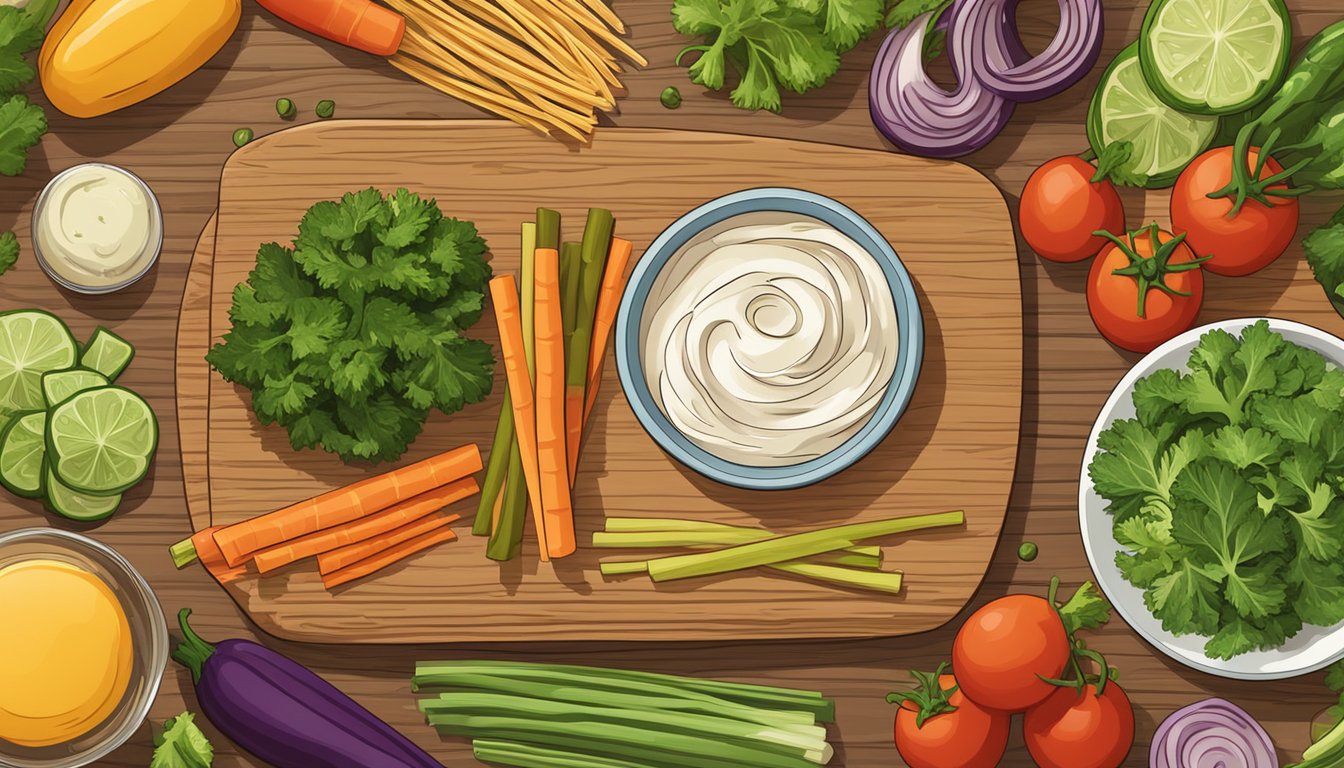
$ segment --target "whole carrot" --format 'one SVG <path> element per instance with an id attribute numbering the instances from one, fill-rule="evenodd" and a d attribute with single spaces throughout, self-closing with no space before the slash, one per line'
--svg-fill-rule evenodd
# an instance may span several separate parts
<path id="1" fill-rule="evenodd" d="M 555 249 L 538 248 L 536 252 L 536 403 L 538 464 L 549 556 L 564 557 L 576 549 L 566 458 L 565 393 L 565 362 L 564 335 L 561 305 L 559 253 Z"/>
<path id="2" fill-rule="evenodd" d="M 261 6 L 285 21 L 312 34 L 379 56 L 390 56 L 398 51 L 404 35 L 406 24 L 403 16 L 370 0 L 257 0 Z"/>

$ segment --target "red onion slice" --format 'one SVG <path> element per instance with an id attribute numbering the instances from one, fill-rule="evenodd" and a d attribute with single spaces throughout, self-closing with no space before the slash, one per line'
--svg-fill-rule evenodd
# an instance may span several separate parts
<path id="1" fill-rule="evenodd" d="M 1016 30 L 1016 11 L 1019 0 L 971 0 L 958 3 L 950 12 L 963 19 L 953 18 L 952 26 L 974 36 L 974 44 L 968 46 L 970 68 L 988 89 L 1006 98 L 1019 102 L 1040 100 L 1059 93 L 1076 83 L 1090 71 L 1099 55 L 1104 27 L 1101 0 L 1059 0 L 1060 25 L 1049 45 L 1040 55 L 1025 61 L 1021 60 L 1022 44 Z"/>
<path id="2" fill-rule="evenodd" d="M 952 19 L 947 39 L 947 54 L 959 85 L 949 92 L 931 80 L 924 67 L 923 50 L 930 14 L 925 14 L 887 37 L 875 59 L 870 80 L 869 107 L 874 124 L 891 141 L 905 151 L 923 156 L 945 158 L 967 154 L 983 147 L 998 134 L 1011 116 L 1015 105 L 984 87 L 966 64 L 971 48 L 977 44 L 975 37 L 959 30 L 956 18 Z M 968 1 L 958 0 L 958 6 Z"/>
<path id="3" fill-rule="evenodd" d="M 1186 707 L 1170 715 L 1156 731 L 1150 752 L 1150 768 L 1278 768 L 1279 764 L 1273 745 L 1263 728 L 1244 710 L 1223 699 L 1212 698 Z"/>

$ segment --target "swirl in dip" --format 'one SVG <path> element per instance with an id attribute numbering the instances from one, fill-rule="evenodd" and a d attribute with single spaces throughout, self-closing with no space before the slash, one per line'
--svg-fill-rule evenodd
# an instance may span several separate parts
<path id="1" fill-rule="evenodd" d="M 747 466 L 769 467 L 795 465 L 829 453 L 863 428 L 878 407 L 893 376 L 897 359 L 897 316 L 890 286 L 878 261 L 849 237 L 821 221 L 797 214 L 760 212 L 737 215 L 699 234 L 673 255 L 653 285 L 644 315 L 642 361 L 647 383 L 665 417 L 690 441 L 723 460 Z"/>
<path id="2" fill-rule="evenodd" d="M 122 284 L 144 272 L 158 256 L 162 238 L 162 226 L 158 206 L 147 186 L 140 179 L 124 169 L 100 163 L 88 163 L 70 168 L 54 177 L 39 197 L 34 216 L 34 238 L 37 251 L 47 270 L 75 287 L 99 291 Z"/>

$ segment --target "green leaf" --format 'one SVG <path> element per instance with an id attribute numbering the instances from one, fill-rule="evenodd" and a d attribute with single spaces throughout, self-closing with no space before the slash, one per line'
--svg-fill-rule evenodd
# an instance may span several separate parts
<path id="1" fill-rule="evenodd" d="M 201 730 L 195 725 L 193 713 L 184 712 L 165 722 L 164 729 L 154 737 L 155 749 L 151 759 L 150 768 L 211 768 L 214 754 L 212 746 Z"/>
<path id="2" fill-rule="evenodd" d="M 39 142 L 41 137 L 47 131 L 47 121 L 41 108 L 30 103 L 24 95 L 11 95 L 0 107 L 0 175 L 16 176 L 24 172 L 28 150 Z"/>
<path id="3" fill-rule="evenodd" d="M 915 19 L 924 14 L 940 12 L 952 4 L 952 0 L 897 0 L 887 11 L 885 22 L 887 27 L 893 29 L 899 29 L 909 26 Z"/>
<path id="4" fill-rule="evenodd" d="M 1269 430 L 1285 440 L 1303 445 L 1311 445 L 1317 442 L 1321 428 L 1326 418 L 1326 412 L 1308 398 L 1297 398 L 1293 399 L 1271 396 L 1258 400 L 1252 407 L 1254 418 Z"/>
<path id="5" fill-rule="evenodd" d="M 1183 412 L 1186 390 L 1180 374 L 1173 369 L 1160 369 L 1136 381 L 1131 397 L 1136 409 L 1136 420 L 1150 428 L 1167 420 L 1175 412 Z"/>
<path id="6" fill-rule="evenodd" d="M 1327 668 L 1325 678 L 1325 683 L 1328 688 L 1338 694 L 1344 695 L 1344 660 L 1333 663 Z"/>
<path id="7" fill-rule="evenodd" d="M 287 338 L 296 360 L 313 355 L 325 355 L 333 342 L 345 334 L 349 317 L 347 307 L 335 298 L 308 297 L 296 300 L 289 306 L 287 314 L 290 321 Z"/>
<path id="8" fill-rule="evenodd" d="M 253 396 L 253 407 L 259 417 L 268 422 L 283 421 L 287 416 L 300 414 L 305 411 L 318 391 L 308 383 L 297 378 L 297 372 L 292 372 L 284 377 L 266 377 L 263 388 Z"/>
<path id="9" fill-rule="evenodd" d="M 1089 474 L 1099 495 L 1111 500 L 1151 495 L 1166 496 L 1168 490 L 1159 478 L 1160 460 L 1171 431 L 1159 426 L 1156 432 L 1135 420 L 1124 419 L 1116 421 L 1098 436 L 1099 451 L 1089 466 Z"/>
<path id="10" fill-rule="evenodd" d="M 1337 291 L 1344 285 L 1344 208 L 1341 208 L 1330 221 L 1310 233 L 1302 242 L 1303 251 L 1317 281 L 1323 288 L 1328 298 L 1335 306 L 1338 311 L 1344 300 Z"/>
<path id="11" fill-rule="evenodd" d="M 1253 465 L 1266 466 L 1277 461 L 1282 442 L 1276 437 L 1256 427 L 1246 428 L 1238 426 L 1227 426 L 1217 431 L 1208 442 L 1208 449 L 1211 455 L 1229 463 L 1241 471 Z"/>
<path id="12" fill-rule="evenodd" d="M 1229 659 L 1235 656 L 1252 651 L 1275 648 L 1281 645 L 1290 635 L 1300 631 L 1301 622 L 1291 615 L 1279 615 L 1259 622 L 1239 617 L 1229 618 L 1207 642 L 1204 649 L 1205 653 L 1212 658 Z"/>
<path id="13" fill-rule="evenodd" d="M 1094 584 L 1089 581 L 1080 586 L 1064 605 L 1059 607 L 1059 612 L 1067 633 L 1071 636 L 1077 631 L 1096 629 L 1108 622 L 1110 618 L 1110 606 L 1097 590 Z"/>
<path id="14" fill-rule="evenodd" d="M 877 28 L 883 15 L 884 0 L 825 0 L 825 18 L 823 26 L 826 41 L 832 50 L 843 53 L 854 47 L 857 42 Z"/>
<path id="15" fill-rule="evenodd" d="M 0 233 L 0 275 L 4 274 L 16 264 L 20 253 L 20 247 L 16 235 L 11 231 Z"/>
<path id="16" fill-rule="evenodd" d="M 403 188 L 399 189 L 390 196 L 387 204 L 391 214 L 388 225 L 377 233 L 378 241 L 392 249 L 402 249 L 418 241 L 442 214 L 433 200 L 425 200 Z"/>
<path id="17" fill-rule="evenodd" d="M 1297 587 L 1298 593 L 1292 605 L 1304 622 L 1320 626 L 1332 626 L 1344 619 L 1344 569 L 1337 563 L 1324 563 L 1312 558 L 1299 555 L 1291 563 L 1288 573 L 1288 580 Z"/>
<path id="18" fill-rule="evenodd" d="M 0 9 L 0 95 L 9 95 L 21 89 L 34 79 L 36 72 L 24 55 L 41 46 L 44 35 L 42 20 L 23 9 L 10 5 L 2 5 Z"/>
<path id="19" fill-rule="evenodd" d="M 1220 620 L 1220 607 L 1223 601 L 1219 593 L 1219 583 L 1189 560 L 1185 559 L 1176 562 L 1166 575 L 1153 579 L 1151 588 L 1147 589 L 1144 594 L 1145 604 L 1154 617 L 1160 621 L 1164 629 L 1178 635 L 1194 633 L 1204 635 L 1211 634 L 1217 630 Z"/>
<path id="20" fill-rule="evenodd" d="M 675 0 L 672 9 L 674 28 L 682 34 L 693 36 L 709 36 L 715 34 L 729 23 L 720 0 Z"/>
<path id="21" fill-rule="evenodd" d="M 459 410 L 466 402 L 478 402 L 488 395 L 493 385 L 493 377 L 490 373 L 494 360 L 490 347 L 482 342 L 464 338 L 447 330 L 436 338 L 432 347 L 424 357 L 406 366 L 397 383 L 409 402 L 419 406 L 432 406 L 448 412 Z"/>

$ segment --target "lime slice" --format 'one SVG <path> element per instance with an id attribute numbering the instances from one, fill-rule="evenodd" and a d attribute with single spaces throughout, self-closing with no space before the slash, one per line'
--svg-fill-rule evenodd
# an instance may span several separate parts
<path id="1" fill-rule="evenodd" d="M 99 326 L 89 340 L 80 358 L 80 366 L 100 373 L 110 381 L 114 381 L 127 367 L 134 356 L 135 351 L 132 345 L 106 328 Z"/>
<path id="2" fill-rule="evenodd" d="M 75 364 L 76 346 L 73 337 L 63 322 L 51 314 L 36 310 L 21 310 L 0 314 L 0 411 L 8 413 L 46 408 L 40 382 L 42 374 L 48 371 L 70 368 Z"/>
<path id="3" fill-rule="evenodd" d="M 1182 113 L 1168 106 L 1153 93 L 1142 75 L 1136 42 L 1120 52 L 1105 72 L 1094 94 L 1089 112 L 1087 127 L 1090 144 L 1098 156 L 1109 145 L 1118 141 L 1130 141 L 1133 146 L 1131 157 L 1117 168 L 1118 176 L 1129 176 L 1133 182 L 1151 188 L 1170 186 L 1184 167 L 1208 147 L 1218 127 L 1219 118 Z"/>
<path id="4" fill-rule="evenodd" d="M 1242 111 L 1265 99 L 1278 85 L 1287 69 L 1292 37 L 1288 12 L 1282 0 L 1155 0 L 1146 14 L 1139 40 L 1142 70 L 1149 85 L 1164 102 L 1180 110 L 1205 115 L 1221 115 Z"/>
<path id="5" fill-rule="evenodd" d="M 55 513 L 72 520 L 88 522 L 103 519 L 114 513 L 120 504 L 122 496 L 118 494 L 113 496 L 93 496 L 79 493 L 66 486 L 48 468 L 46 476 L 46 505 Z"/>
<path id="6" fill-rule="evenodd" d="M 32 411 L 24 414 L 13 420 L 0 437 L 0 483 L 14 494 L 27 498 L 35 498 L 43 494 L 45 443 L 44 438 L 46 415 L 43 411 Z"/>
<path id="7" fill-rule="evenodd" d="M 47 426 L 47 455 L 52 471 L 63 484 L 80 493 L 98 496 L 111 496 L 125 491 L 144 478 L 157 445 L 158 433 L 157 420 L 150 406 L 139 396 L 121 387 L 110 386 L 78 393 L 50 411 Z"/>
<path id="8" fill-rule="evenodd" d="M 98 372 L 82 368 L 75 368 L 66 370 L 47 372 L 41 376 L 41 385 L 45 401 L 48 408 L 55 406 L 77 393 L 87 390 L 106 386 L 110 383 L 107 378 Z"/>

